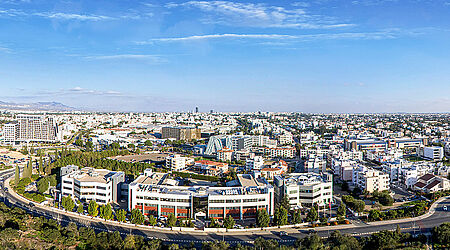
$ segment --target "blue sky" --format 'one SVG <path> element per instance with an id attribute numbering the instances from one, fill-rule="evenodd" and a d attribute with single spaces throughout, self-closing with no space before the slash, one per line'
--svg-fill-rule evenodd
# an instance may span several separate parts
<path id="1" fill-rule="evenodd" d="M 201 111 L 259 111 L 338 112 L 448 112 L 450 105 L 450 0 L 361 0 L 259 1 L 160 1 L 102 0 L 88 1 L 0 0 L 0 100 L 18 102 L 57 101 L 71 106 L 104 111 L 189 111 L 198 106 Z"/>

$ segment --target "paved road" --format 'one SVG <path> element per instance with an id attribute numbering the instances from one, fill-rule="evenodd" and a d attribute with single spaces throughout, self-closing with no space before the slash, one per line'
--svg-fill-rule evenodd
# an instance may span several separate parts
<path id="1" fill-rule="evenodd" d="M 58 220 L 63 225 L 74 222 L 80 226 L 85 226 L 90 227 L 97 231 L 119 231 L 122 235 L 130 234 L 141 235 L 150 238 L 157 238 L 168 242 L 181 243 L 188 243 L 192 242 L 199 244 L 204 241 L 224 240 L 231 244 L 241 243 L 242 244 L 251 243 L 260 236 L 266 239 L 274 239 L 286 244 L 292 244 L 298 238 L 305 237 L 308 233 L 308 228 L 303 228 L 297 229 L 295 228 L 260 231 L 217 233 L 206 233 L 202 231 L 188 232 L 181 232 L 158 229 L 148 229 L 135 226 L 102 221 L 64 212 L 46 207 L 38 206 L 28 207 L 26 202 L 20 198 L 9 188 L 9 192 L 1 192 L 7 199 L 7 204 L 20 207 L 35 215 L 44 216 Z M 334 230 L 339 230 L 343 233 L 348 233 L 357 236 L 362 236 L 383 230 L 395 230 L 398 224 L 404 232 L 417 233 L 424 233 L 428 232 L 434 227 L 445 221 L 450 221 L 450 213 L 442 210 L 443 205 L 450 206 L 450 198 L 446 198 L 438 203 L 436 203 L 432 209 L 432 214 L 418 218 L 395 221 L 388 221 L 372 223 L 371 224 L 361 223 L 357 225 L 343 225 L 332 227 L 326 227 L 316 228 L 317 232 L 319 236 L 326 237 Z M 5 187 L 3 179 L 13 176 L 14 170 L 0 173 L 0 186 Z M 280 237 L 279 231 L 286 231 L 289 235 Z"/>

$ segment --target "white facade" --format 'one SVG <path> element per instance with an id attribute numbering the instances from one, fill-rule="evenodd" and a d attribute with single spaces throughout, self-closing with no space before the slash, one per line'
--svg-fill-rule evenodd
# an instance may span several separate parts
<path id="1" fill-rule="evenodd" d="M 313 173 L 296 173 L 285 176 L 275 176 L 274 181 L 276 198 L 279 203 L 284 196 L 287 196 L 291 207 L 310 207 L 314 204 L 318 204 L 320 206 L 325 206 L 332 202 L 333 188 L 332 174 L 325 174 L 321 175 Z"/>
<path id="2" fill-rule="evenodd" d="M 58 130 L 55 122 L 53 117 L 49 117 L 37 115 L 29 115 L 21 114 L 17 115 L 15 123 L 6 124 L 3 131 L 4 141 L 8 143 L 25 142 L 56 142 Z"/>
<path id="3" fill-rule="evenodd" d="M 166 157 L 166 167 L 173 171 L 178 171 L 185 170 L 186 168 L 186 158 L 180 155 L 170 155 Z"/>
<path id="4" fill-rule="evenodd" d="M 199 214 L 203 214 L 210 218 L 224 218 L 229 215 L 236 219 L 254 218 L 258 209 L 266 209 L 269 215 L 273 215 L 274 205 L 274 188 L 263 178 L 256 178 L 251 175 L 238 175 L 237 186 L 231 187 L 186 186 L 171 186 L 166 184 L 168 176 L 162 173 L 154 173 L 149 172 L 137 178 L 134 182 L 129 185 L 129 211 L 136 208 L 142 210 L 144 215 L 164 216 L 165 217 L 172 213 L 181 218 L 193 218 Z"/>
<path id="5" fill-rule="evenodd" d="M 444 153 L 444 151 L 442 147 L 422 147 L 418 148 L 418 155 L 429 160 L 434 160 L 438 161 L 443 159 Z"/>
<path id="6" fill-rule="evenodd" d="M 247 158 L 246 161 L 246 170 L 250 171 L 251 170 L 258 170 L 262 169 L 264 165 L 264 161 L 263 157 L 259 156 L 255 156 L 252 158 Z"/>
<path id="7" fill-rule="evenodd" d="M 376 190 L 380 191 L 389 190 L 390 188 L 390 182 L 389 175 L 381 171 L 370 168 L 365 167 L 361 166 L 357 168 L 354 168 L 352 181 L 354 185 L 355 185 L 362 189 L 372 193 Z"/>
<path id="8" fill-rule="evenodd" d="M 102 169 L 84 168 L 80 170 L 75 166 L 61 167 L 61 192 L 62 196 L 70 196 L 74 199 L 77 199 L 83 202 L 89 202 L 90 200 L 94 200 L 100 204 L 105 204 L 113 202 L 117 202 L 120 197 L 120 184 L 124 182 L 125 178 L 125 174 L 122 172 L 114 172 Z"/>

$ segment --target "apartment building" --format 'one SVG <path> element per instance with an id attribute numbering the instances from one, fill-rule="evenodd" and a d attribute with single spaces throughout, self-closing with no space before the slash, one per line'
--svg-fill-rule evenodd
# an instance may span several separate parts
<path id="1" fill-rule="evenodd" d="M 216 176 L 221 175 L 229 171 L 229 165 L 226 163 L 217 162 L 206 160 L 201 160 L 199 161 L 195 161 L 194 166 L 197 170 L 202 171 L 204 174 Z"/>
<path id="2" fill-rule="evenodd" d="M 179 186 L 167 184 L 169 176 L 163 173 L 154 173 L 150 170 L 146 170 L 145 172 L 129 185 L 129 191 L 128 210 L 139 209 L 146 215 L 150 215 L 167 217 L 170 213 L 179 218 L 194 218 L 201 217 L 223 219 L 229 215 L 236 219 L 256 218 L 256 214 L 259 209 L 264 209 L 268 211 L 269 215 L 273 215 L 274 209 L 274 188 L 264 178 L 247 174 L 239 174 L 234 186 L 228 187 L 192 186 Z"/>
<path id="3" fill-rule="evenodd" d="M 264 148 L 264 154 L 268 156 L 269 157 L 274 158 L 278 157 L 285 158 L 294 158 L 296 153 L 296 149 L 293 147 L 280 147 L 276 148 Z"/>
<path id="4" fill-rule="evenodd" d="M 38 115 L 18 114 L 14 122 L 6 124 L 3 131 L 3 139 L 6 143 L 11 144 L 15 144 L 23 142 L 57 142 L 57 137 L 58 129 L 53 117 L 47 116 Z"/>
<path id="5" fill-rule="evenodd" d="M 338 176 L 340 180 L 347 181 L 352 181 L 353 175 L 353 169 L 357 167 L 358 165 L 357 161 L 351 160 L 343 160 L 333 159 L 332 162 L 332 169 L 334 174 Z"/>
<path id="6" fill-rule="evenodd" d="M 315 157 L 313 154 L 304 164 L 305 171 L 309 173 L 322 173 L 326 171 L 326 170 L 327 161 L 320 157 Z"/>
<path id="7" fill-rule="evenodd" d="M 103 169 L 96 169 L 89 167 L 79 169 L 78 166 L 71 165 L 61 168 L 60 172 L 61 176 L 61 192 L 62 196 L 70 196 L 74 199 L 76 199 L 86 203 L 93 200 L 100 204 L 104 204 L 116 202 L 120 199 L 120 186 L 125 180 L 125 174 L 121 171 L 116 172 Z"/>
<path id="8" fill-rule="evenodd" d="M 166 157 L 166 167 L 171 170 L 174 171 L 181 171 L 186 169 L 187 167 L 186 161 L 186 157 L 176 154 L 174 154 Z"/>
<path id="9" fill-rule="evenodd" d="M 192 127 L 163 127 L 162 130 L 162 139 L 173 139 L 186 141 L 190 141 L 194 139 L 196 139 L 196 140 L 201 138 L 201 133 L 200 129 Z"/>
<path id="10" fill-rule="evenodd" d="M 246 170 L 248 171 L 255 170 L 259 170 L 263 168 L 264 164 L 264 158 L 261 156 L 253 156 L 255 157 L 247 158 L 246 161 Z"/>
<path id="11" fill-rule="evenodd" d="M 290 133 L 285 133 L 278 135 L 278 140 L 280 145 L 289 145 L 293 143 L 294 142 L 293 137 L 294 136 Z"/>
<path id="12" fill-rule="evenodd" d="M 224 161 L 232 161 L 233 155 L 233 150 L 226 148 L 222 148 L 222 149 L 217 151 L 217 155 L 216 156 L 217 160 Z"/>
<path id="13" fill-rule="evenodd" d="M 390 185 L 389 175 L 381 171 L 370 168 L 363 166 L 358 167 L 353 169 L 353 175 L 352 180 L 353 184 L 357 186 L 363 190 L 365 190 L 371 193 L 376 190 L 380 191 L 389 190 L 390 188 L 389 183 Z"/>
<path id="14" fill-rule="evenodd" d="M 332 175 L 328 173 L 321 174 L 311 173 L 293 173 L 286 176 L 275 176 L 274 179 L 275 195 L 277 198 L 277 202 L 280 202 L 283 197 L 287 197 L 292 208 L 299 207 L 310 207 L 314 204 L 321 206 L 326 206 L 332 202 L 333 188 L 333 184 Z"/>

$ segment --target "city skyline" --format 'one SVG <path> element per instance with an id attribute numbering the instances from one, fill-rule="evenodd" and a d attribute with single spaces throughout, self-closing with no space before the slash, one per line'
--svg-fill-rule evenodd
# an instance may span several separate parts
<path id="1" fill-rule="evenodd" d="M 218 111 L 283 111 L 340 113 L 385 112 L 448 112 L 450 87 L 448 74 L 450 49 L 449 15 L 450 1 L 408 0 L 404 1 L 388 0 L 345 1 L 323 0 L 297 2 L 255 1 L 141 1 L 80 1 L 4 0 L 0 2 L 0 26 L 4 31 L 0 36 L 0 101 L 25 102 L 56 101 L 77 108 L 99 111 L 131 111 L 135 112 L 190 111 L 198 106 L 201 112 Z"/>

